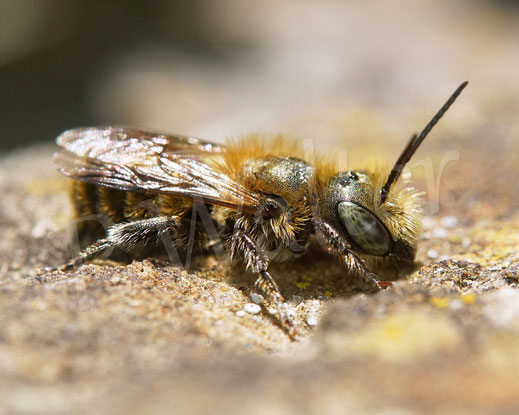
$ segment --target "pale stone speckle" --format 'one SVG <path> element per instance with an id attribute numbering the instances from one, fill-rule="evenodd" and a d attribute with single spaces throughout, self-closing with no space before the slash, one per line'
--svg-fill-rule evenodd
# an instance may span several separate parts
<path id="1" fill-rule="evenodd" d="M 250 296 L 251 301 L 256 304 L 258 304 L 260 305 L 264 303 L 264 299 L 262 295 L 255 293 L 251 293 Z"/>
<path id="2" fill-rule="evenodd" d="M 257 304 L 253 303 L 247 303 L 246 305 L 245 303 L 243 310 L 251 314 L 257 314 L 261 311 L 261 307 Z"/>
<path id="3" fill-rule="evenodd" d="M 451 229 L 456 227 L 458 223 L 458 220 L 456 216 L 445 216 L 441 219 L 440 223 L 444 228 Z"/>
<path id="4" fill-rule="evenodd" d="M 439 255 L 437 251 L 433 249 L 431 249 L 427 251 L 427 255 L 430 259 L 434 259 L 438 258 Z"/>

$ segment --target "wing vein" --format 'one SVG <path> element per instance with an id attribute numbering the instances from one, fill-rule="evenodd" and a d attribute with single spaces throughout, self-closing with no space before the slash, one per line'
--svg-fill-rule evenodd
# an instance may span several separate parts
<path id="1" fill-rule="evenodd" d="M 57 142 L 61 149 L 55 156 L 55 163 L 60 172 L 71 178 L 106 187 L 129 191 L 171 194 L 179 197 L 202 200 L 206 202 L 252 213 L 259 202 L 260 195 L 249 190 L 229 177 L 217 171 L 203 160 L 220 154 L 225 149 L 220 145 L 186 136 L 170 136 L 123 127 L 101 127 L 99 128 L 83 128 L 67 131 L 58 137 Z"/>

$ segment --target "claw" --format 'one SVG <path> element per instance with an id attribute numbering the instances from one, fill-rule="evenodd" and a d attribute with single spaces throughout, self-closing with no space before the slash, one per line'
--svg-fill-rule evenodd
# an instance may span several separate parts
<path id="1" fill-rule="evenodd" d="M 381 285 L 382 285 L 381 281 L 379 280 L 375 274 L 371 273 L 368 273 L 364 274 L 366 281 L 373 286 L 379 289 L 381 289 Z"/>

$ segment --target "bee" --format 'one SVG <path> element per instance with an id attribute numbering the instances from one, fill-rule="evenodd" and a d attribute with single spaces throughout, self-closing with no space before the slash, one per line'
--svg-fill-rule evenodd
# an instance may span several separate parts
<path id="1" fill-rule="evenodd" d="M 186 247 L 194 238 L 200 250 L 209 249 L 214 234 L 222 241 L 226 251 L 232 258 L 241 258 L 246 269 L 257 276 L 256 286 L 273 306 L 280 321 L 292 335 L 295 331 L 283 296 L 269 269 L 269 263 L 287 261 L 302 256 L 316 236 L 352 270 L 376 287 L 381 288 L 380 280 L 369 265 L 389 259 L 397 264 L 413 262 L 420 230 L 421 194 L 412 188 L 395 189 L 394 185 L 406 164 L 425 138 L 466 86 L 465 81 L 455 91 L 420 134 L 414 134 L 385 180 L 380 182 L 380 172 L 356 170 L 338 171 L 334 164 L 319 157 L 312 163 L 304 159 L 300 146 L 281 137 L 269 142 L 253 136 L 223 145 L 186 136 L 160 134 L 124 127 L 77 128 L 64 132 L 56 139 L 60 150 L 54 157 L 58 171 L 72 179 L 72 199 L 77 216 L 106 215 L 113 223 L 102 236 L 61 267 L 60 270 L 70 269 L 115 248 L 131 252 L 139 245 L 159 242 L 167 234 L 174 248 Z M 82 231 L 89 233 L 93 229 L 87 224 Z M 142 204 L 151 200 L 153 210 Z M 206 212 L 206 216 L 196 215 L 197 210 Z"/>

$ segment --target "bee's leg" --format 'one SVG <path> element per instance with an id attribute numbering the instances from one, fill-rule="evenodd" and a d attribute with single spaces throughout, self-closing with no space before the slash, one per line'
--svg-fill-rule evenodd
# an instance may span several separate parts
<path id="1" fill-rule="evenodd" d="M 380 280 L 376 274 L 369 270 L 365 263 L 354 251 L 349 243 L 331 226 L 319 218 L 313 220 L 315 228 L 324 238 L 327 244 L 332 247 L 336 253 L 343 256 L 345 261 L 351 269 L 358 272 L 369 284 L 377 288 L 381 288 Z"/>
<path id="2" fill-rule="evenodd" d="M 256 281 L 255 286 L 263 292 L 267 296 L 269 300 L 275 303 L 281 303 L 285 301 L 277 284 L 267 270 L 269 265 L 269 260 L 257 246 L 250 236 L 243 229 L 236 229 L 231 238 L 231 252 L 233 255 L 238 252 L 241 253 L 245 262 L 247 270 L 259 274 L 258 280 Z"/>
<path id="3" fill-rule="evenodd" d="M 138 243 L 147 243 L 153 240 L 157 241 L 163 233 L 172 227 L 178 227 L 180 222 L 179 218 L 175 216 L 169 217 L 156 217 L 118 224 L 112 226 L 108 229 L 106 238 L 100 239 L 82 251 L 73 259 L 58 268 L 61 271 L 77 267 L 80 264 L 99 255 L 108 249 L 119 248 L 129 250 Z"/>
<path id="4" fill-rule="evenodd" d="M 268 271 L 269 260 L 258 247 L 244 229 L 236 228 L 231 237 L 231 254 L 238 252 L 242 253 L 247 269 L 259 275 L 255 285 L 267 298 L 277 311 L 279 320 L 285 327 L 292 338 L 295 338 L 297 333 L 287 310 L 284 298 L 277 284 Z"/>
<path id="5" fill-rule="evenodd" d="M 376 274 L 369 270 L 364 261 L 360 258 L 354 253 L 354 252 L 350 251 L 346 253 L 343 253 L 345 262 L 347 263 L 349 267 L 356 271 L 371 285 L 379 289 L 382 288 L 380 280 Z M 386 285 L 389 283 L 385 282 L 383 283 Z"/>

